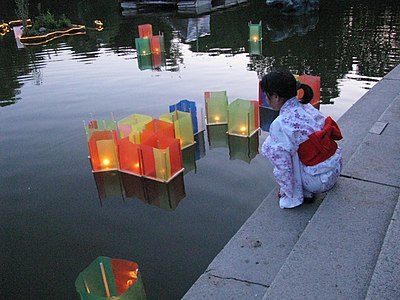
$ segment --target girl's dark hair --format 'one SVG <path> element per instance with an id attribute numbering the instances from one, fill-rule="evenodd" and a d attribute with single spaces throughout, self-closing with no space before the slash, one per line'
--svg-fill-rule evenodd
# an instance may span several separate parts
<path id="1" fill-rule="evenodd" d="M 275 94 L 287 100 L 297 95 L 297 89 L 303 89 L 304 93 L 303 97 L 300 99 L 302 104 L 306 104 L 310 102 L 314 95 L 312 90 L 310 86 L 306 84 L 301 84 L 298 86 L 295 78 L 291 72 L 287 70 L 277 70 L 263 76 L 261 83 L 261 87 L 262 91 L 271 95 Z"/>

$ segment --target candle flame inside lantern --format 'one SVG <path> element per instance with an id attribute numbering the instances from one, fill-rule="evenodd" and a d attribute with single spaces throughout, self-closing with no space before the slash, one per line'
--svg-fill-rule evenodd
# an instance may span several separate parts
<path id="1" fill-rule="evenodd" d="M 219 115 L 218 117 L 217 115 L 215 118 L 215 122 L 216 120 L 218 122 L 220 119 Z"/>
<path id="2" fill-rule="evenodd" d="M 253 39 L 254 42 L 257 42 L 258 41 L 258 37 L 256 36 L 254 36 Z"/>
<path id="3" fill-rule="evenodd" d="M 143 52 L 144 56 L 146 53 L 146 51 L 144 49 Z"/>
<path id="4" fill-rule="evenodd" d="M 247 128 L 244 126 L 243 125 L 240 129 L 242 133 L 246 133 L 245 132 Z"/>
<path id="5" fill-rule="evenodd" d="M 155 50 L 157 54 L 159 51 L 159 49 L 157 48 Z"/>
<path id="6" fill-rule="evenodd" d="M 110 164 L 110 160 L 106 158 L 103 160 L 103 165 L 108 166 Z"/>
<path id="7" fill-rule="evenodd" d="M 135 163 L 134 166 L 135 168 L 139 169 L 140 165 L 139 163 Z"/>

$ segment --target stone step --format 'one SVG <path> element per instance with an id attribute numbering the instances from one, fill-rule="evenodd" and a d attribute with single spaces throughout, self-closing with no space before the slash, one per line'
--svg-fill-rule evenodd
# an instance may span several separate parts
<path id="1" fill-rule="evenodd" d="M 400 196 L 392 217 L 378 258 L 367 294 L 366 300 L 383 299 L 400 299 L 400 287 L 399 283 L 400 275 L 400 245 L 399 241 L 400 231 Z"/>
<path id="2" fill-rule="evenodd" d="M 399 188 L 348 178 L 340 178 L 334 189 L 330 191 L 298 241 L 266 293 L 263 299 L 364 299 L 370 282 L 379 253 L 399 195 Z"/>
<path id="3" fill-rule="evenodd" d="M 321 202 L 321 198 L 311 205 L 305 205 L 294 210 L 284 210 L 279 208 L 276 189 L 274 189 L 234 236 L 214 259 L 204 272 L 182 299 L 261 299 L 270 285 L 309 221 Z"/>

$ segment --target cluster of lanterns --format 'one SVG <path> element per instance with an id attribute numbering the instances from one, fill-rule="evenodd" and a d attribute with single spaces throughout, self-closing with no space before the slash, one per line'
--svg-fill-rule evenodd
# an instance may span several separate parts
<path id="1" fill-rule="evenodd" d="M 170 113 L 161 115 L 158 120 L 146 115 L 133 114 L 117 122 L 113 121 L 101 121 L 92 120 L 85 127 L 89 149 L 91 163 L 93 172 L 110 171 L 115 170 L 164 182 L 170 181 L 174 176 L 183 171 L 182 150 L 194 144 L 194 135 L 204 128 L 201 124 L 197 124 L 197 113 L 202 121 L 202 110 L 197 111 L 195 101 L 183 100 L 178 103 L 170 106 Z"/>
<path id="2" fill-rule="evenodd" d="M 165 66 L 166 62 L 165 49 L 164 36 L 161 34 L 157 35 L 153 35 L 152 24 L 144 24 L 138 26 L 139 38 L 135 38 L 135 44 L 137 52 L 138 64 L 140 70 L 151 69 L 156 69 Z"/>

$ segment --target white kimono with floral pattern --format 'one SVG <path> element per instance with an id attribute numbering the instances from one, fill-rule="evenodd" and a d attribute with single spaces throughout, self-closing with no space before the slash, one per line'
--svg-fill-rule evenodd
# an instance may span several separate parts
<path id="1" fill-rule="evenodd" d="M 285 102 L 280 111 L 279 115 L 272 123 L 270 129 L 270 134 L 261 147 L 261 153 L 269 159 L 275 168 L 273 172 L 280 189 L 281 196 L 279 203 L 281 208 L 293 208 L 303 203 L 305 197 L 312 197 L 312 193 L 320 193 L 331 189 L 336 182 L 340 174 L 342 166 L 342 159 L 341 150 L 339 147 L 334 155 L 319 164 L 312 166 L 306 166 L 300 160 L 297 152 L 300 144 L 308 139 L 308 136 L 314 132 L 322 130 L 325 124 L 325 116 L 310 104 L 301 104 L 298 98 L 294 97 Z"/>

